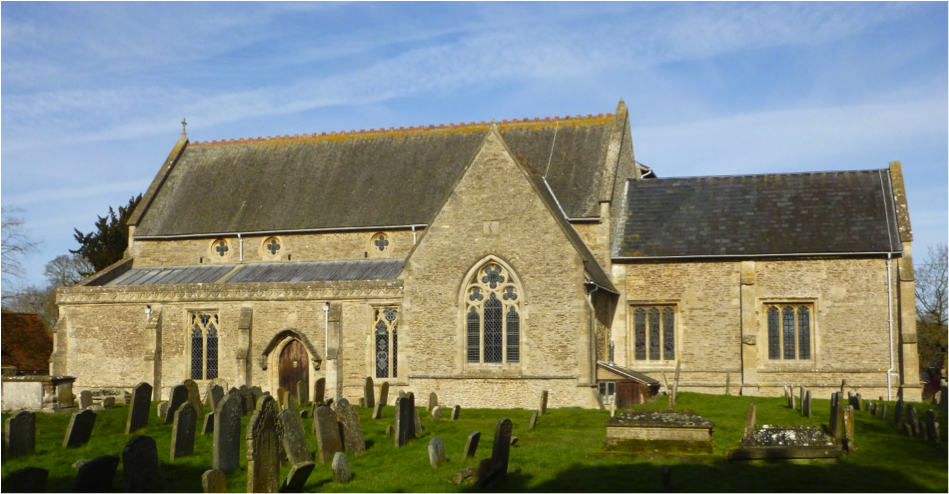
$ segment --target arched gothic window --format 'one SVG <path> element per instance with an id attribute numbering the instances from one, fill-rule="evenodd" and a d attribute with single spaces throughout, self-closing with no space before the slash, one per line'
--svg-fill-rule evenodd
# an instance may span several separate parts
<path id="1" fill-rule="evenodd" d="M 465 299 L 466 340 L 467 344 L 466 357 L 468 363 L 518 363 L 520 355 L 521 303 L 520 290 L 505 268 L 495 262 L 489 262 L 477 270 L 466 286 Z"/>
<path id="2" fill-rule="evenodd" d="M 197 380 L 214 379 L 218 377 L 218 331 L 219 321 L 217 313 L 203 312 L 191 312 L 189 316 L 189 324 L 191 336 L 191 379 Z"/>
<path id="3" fill-rule="evenodd" d="M 378 307 L 373 309 L 373 334 L 375 349 L 375 378 L 397 378 L 397 336 L 399 313 L 398 307 Z"/>

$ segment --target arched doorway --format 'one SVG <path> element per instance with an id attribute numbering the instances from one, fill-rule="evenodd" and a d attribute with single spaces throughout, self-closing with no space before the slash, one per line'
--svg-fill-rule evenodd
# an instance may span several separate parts
<path id="1" fill-rule="evenodd" d="M 297 383 L 303 382 L 306 389 L 309 389 L 309 360 L 307 352 L 304 346 L 299 340 L 293 339 L 284 346 L 280 354 L 279 363 L 279 386 L 285 388 L 291 393 L 300 398 L 297 394 Z"/>

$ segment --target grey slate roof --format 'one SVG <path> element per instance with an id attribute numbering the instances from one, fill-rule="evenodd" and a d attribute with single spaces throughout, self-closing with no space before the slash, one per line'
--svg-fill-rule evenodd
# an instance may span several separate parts
<path id="1" fill-rule="evenodd" d="M 430 223 L 491 126 L 469 125 L 451 128 L 295 137 L 216 144 L 190 144 L 160 172 L 140 211 L 136 210 L 129 224 L 138 224 L 134 234 L 139 237 L 175 235 L 413 225 Z M 611 190 L 614 171 L 604 162 L 615 118 L 611 116 L 497 124 L 500 132 L 513 151 L 531 166 L 547 174 L 547 179 L 568 217 L 598 217 L 598 201 L 611 199 L 602 195 Z"/>
<path id="2" fill-rule="evenodd" d="M 103 285 L 145 285 L 166 284 L 217 283 L 238 266 L 232 275 L 226 277 L 225 283 L 333 281 L 358 280 L 395 280 L 402 271 L 403 259 L 386 259 L 384 260 L 342 261 L 291 263 L 267 263 L 235 265 L 229 265 L 131 268 Z M 93 282 L 90 286 L 99 285 Z"/>
<path id="3" fill-rule="evenodd" d="M 831 254 L 897 252 L 902 251 L 888 170 L 832 172 L 628 180 L 625 216 L 621 217 L 613 252 L 614 257 L 731 256 L 824 253 Z"/>
<path id="4" fill-rule="evenodd" d="M 605 361 L 597 361 L 598 366 L 609 370 L 615 373 L 651 386 L 656 386 L 661 385 L 659 381 L 644 374 L 633 370 L 615 365 Z"/>
<path id="5" fill-rule="evenodd" d="M 109 285 L 146 285 L 202 283 L 213 283 L 234 268 L 234 265 L 206 265 L 200 266 L 158 267 L 132 268 L 104 284 Z M 93 282 L 88 286 L 95 286 L 99 283 Z"/>

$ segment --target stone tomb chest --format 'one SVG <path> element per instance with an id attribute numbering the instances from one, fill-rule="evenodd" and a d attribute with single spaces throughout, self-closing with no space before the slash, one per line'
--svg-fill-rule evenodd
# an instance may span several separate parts
<path id="1" fill-rule="evenodd" d="M 618 414 L 607 422 L 606 444 L 615 444 L 620 441 L 629 440 L 662 440 L 685 441 L 710 441 L 714 423 L 692 411 L 684 410 L 631 410 Z"/>
<path id="2" fill-rule="evenodd" d="M 765 460 L 802 461 L 817 460 L 836 461 L 842 456 L 842 448 L 834 444 L 833 439 L 826 435 L 820 428 L 811 426 L 774 426 L 764 425 L 744 438 L 739 448 L 729 451 L 728 459 L 732 461 L 739 460 Z"/>

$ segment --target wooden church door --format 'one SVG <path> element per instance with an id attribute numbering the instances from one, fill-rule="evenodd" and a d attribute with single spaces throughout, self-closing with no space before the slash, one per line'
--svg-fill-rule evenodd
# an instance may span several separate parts
<path id="1" fill-rule="evenodd" d="M 631 382 L 617 382 L 615 401 L 616 400 L 616 409 L 624 409 L 629 408 L 633 405 L 643 403 L 641 392 L 637 383 Z"/>
<path id="2" fill-rule="evenodd" d="M 280 356 L 279 371 L 279 386 L 284 388 L 289 392 L 295 395 L 297 394 L 297 382 L 304 382 L 305 386 L 309 387 L 308 356 L 304 346 L 297 340 L 293 340 L 283 348 Z"/>

